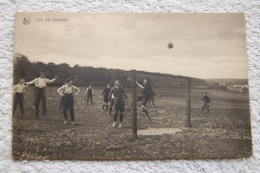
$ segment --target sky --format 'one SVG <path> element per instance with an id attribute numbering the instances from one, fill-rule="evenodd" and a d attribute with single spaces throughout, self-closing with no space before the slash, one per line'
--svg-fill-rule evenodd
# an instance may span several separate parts
<path id="1" fill-rule="evenodd" d="M 247 65 L 245 22 L 244 15 L 240 13 L 142 13 L 136 14 L 130 13 L 17 13 L 15 16 L 15 34 L 14 53 L 26 55 L 30 61 L 35 62 L 39 61 L 46 63 L 52 62 L 56 64 L 66 63 L 73 67 L 74 65 L 98 67 L 129 70 L 135 69 L 151 72 L 156 72 L 193 77 L 204 79 L 215 78 L 248 78 Z M 24 18 L 30 19 L 30 23 L 26 25 L 22 22 Z M 169 42 L 174 45 L 172 49 L 168 48 Z M 64 19 L 64 23 L 58 20 Z M 43 19 L 40 23 L 39 19 Z"/>

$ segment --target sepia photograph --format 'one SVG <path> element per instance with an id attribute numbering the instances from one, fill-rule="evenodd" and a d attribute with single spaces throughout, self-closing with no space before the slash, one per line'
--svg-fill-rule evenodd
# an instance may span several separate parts
<path id="1" fill-rule="evenodd" d="M 244 13 L 58 13 L 36 12 L 16 12 L 15 17 L 13 72 L 12 157 L 14 161 L 33 160 L 96 160 L 100 161 L 129 160 L 210 159 L 218 159 L 247 158 L 252 156 L 252 143 L 249 98 L 245 19 Z"/>

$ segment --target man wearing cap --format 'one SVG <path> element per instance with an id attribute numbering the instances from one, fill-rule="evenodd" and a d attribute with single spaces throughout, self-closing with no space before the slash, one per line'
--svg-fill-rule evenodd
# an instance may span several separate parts
<path id="1" fill-rule="evenodd" d="M 54 79 L 50 80 L 46 78 L 43 77 L 45 76 L 44 72 L 40 72 L 39 77 L 40 78 L 35 78 L 35 79 L 31 81 L 26 83 L 27 85 L 34 84 L 35 88 L 35 95 L 34 105 L 36 114 L 35 115 L 35 120 L 38 116 L 39 110 L 39 105 L 42 100 L 43 110 L 43 116 L 45 116 L 47 111 L 46 104 L 45 88 L 47 85 L 47 83 L 53 83 L 57 78 L 56 76 Z"/>

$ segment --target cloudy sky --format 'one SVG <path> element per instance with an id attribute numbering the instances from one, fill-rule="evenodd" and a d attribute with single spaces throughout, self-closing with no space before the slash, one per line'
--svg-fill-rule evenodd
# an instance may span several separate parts
<path id="1" fill-rule="evenodd" d="M 247 78 L 247 58 L 246 47 L 245 22 L 243 14 L 198 14 L 191 13 L 143 14 L 107 14 L 67 13 L 17 13 L 15 19 L 15 48 L 14 53 L 19 53 L 28 56 L 29 60 L 34 62 L 39 61 L 46 63 L 53 62 L 57 64 L 62 63 L 67 63 L 73 67 L 74 65 L 113 68 L 128 70 L 134 69 L 152 72 L 157 72 L 201 78 Z M 27 25 L 23 24 L 23 18 L 30 18 L 30 24 Z M 52 21 L 59 18 L 68 19 L 63 22 Z M 174 46 L 171 50 L 167 46 L 169 42 L 173 42 Z M 37 19 L 43 19 L 43 22 L 37 22 Z M 47 17 L 50 21 L 46 22 Z"/>

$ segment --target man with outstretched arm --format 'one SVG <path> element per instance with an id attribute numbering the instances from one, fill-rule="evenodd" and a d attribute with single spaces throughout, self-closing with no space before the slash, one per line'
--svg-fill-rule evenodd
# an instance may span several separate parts
<path id="1" fill-rule="evenodd" d="M 35 78 L 35 79 L 31 81 L 26 83 L 28 85 L 34 84 L 35 88 L 34 87 L 35 93 L 34 97 L 35 97 L 34 101 L 35 113 L 35 119 L 38 118 L 39 110 L 39 105 L 42 100 L 43 112 L 43 116 L 45 116 L 47 111 L 46 104 L 46 100 L 45 89 L 48 83 L 52 83 L 58 78 L 56 77 L 54 78 L 50 80 L 51 79 L 44 78 L 45 76 L 44 72 L 40 72 L 39 77 L 40 78 Z"/>
<path id="2" fill-rule="evenodd" d="M 150 82 L 150 80 L 146 79 L 144 79 L 143 84 L 144 85 L 139 84 L 136 80 L 136 84 L 142 89 L 142 93 L 141 97 L 137 97 L 138 100 L 136 101 L 140 101 L 141 99 L 141 106 L 143 113 L 144 111 L 146 115 L 149 120 L 149 123 L 153 122 L 152 121 L 150 116 L 149 115 L 146 105 L 150 98 L 152 92 L 152 88 Z"/>

